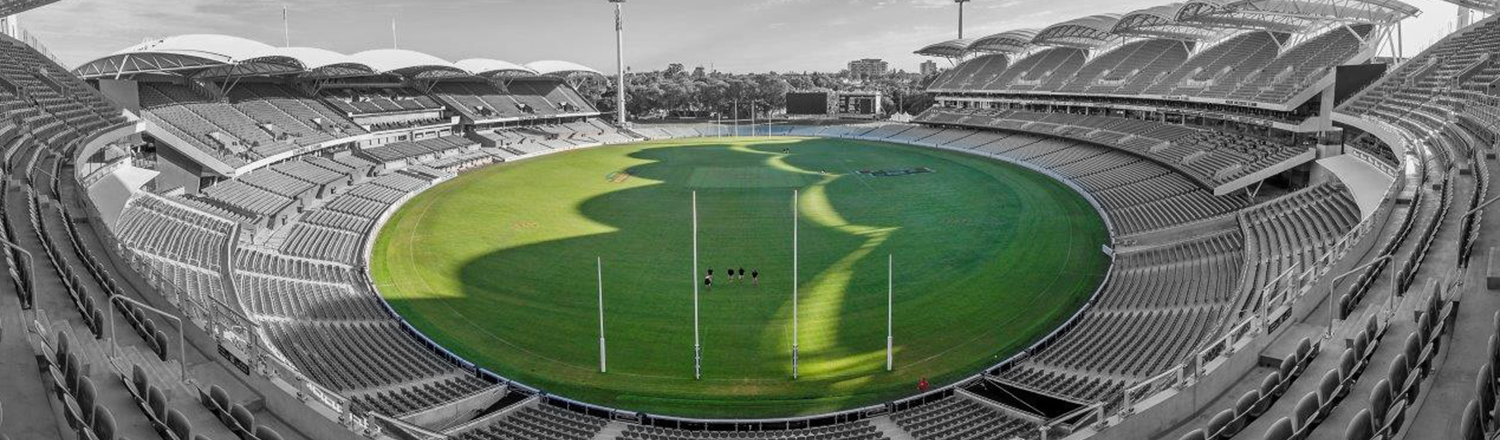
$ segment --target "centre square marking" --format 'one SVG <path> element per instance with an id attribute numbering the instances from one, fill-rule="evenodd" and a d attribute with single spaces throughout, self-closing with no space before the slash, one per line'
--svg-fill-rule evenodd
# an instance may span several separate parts
<path id="1" fill-rule="evenodd" d="M 634 176 L 627 171 L 622 170 L 609 173 L 605 177 L 606 182 L 611 183 L 624 183 Z"/>
<path id="2" fill-rule="evenodd" d="M 927 167 L 917 167 L 919 168 L 899 169 L 875 170 L 861 170 L 857 171 L 858 174 L 869 175 L 875 177 L 899 177 L 935 173 L 936 171 Z"/>

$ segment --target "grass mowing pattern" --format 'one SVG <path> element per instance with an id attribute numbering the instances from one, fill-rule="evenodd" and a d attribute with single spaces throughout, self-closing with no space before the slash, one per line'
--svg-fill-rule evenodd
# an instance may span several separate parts
<path id="1" fill-rule="evenodd" d="M 913 394 L 920 377 L 941 385 L 964 378 L 1028 346 L 1069 317 L 1096 288 L 1109 264 L 1101 249 L 1108 235 L 1092 205 L 1061 183 L 1021 167 L 958 153 L 852 140 L 788 138 L 715 138 L 654 142 L 562 153 L 471 172 L 423 193 L 400 208 L 377 237 L 370 269 L 382 295 L 413 325 L 453 352 L 501 375 L 562 396 L 623 409 L 690 417 L 742 418 L 804 415 L 869 405 Z M 800 380 L 790 380 L 792 189 L 800 189 Z M 693 381 L 692 288 L 706 268 L 715 268 L 715 286 L 700 295 L 704 379 Z M 895 255 L 895 371 L 884 371 L 887 254 Z M 602 258 L 610 372 L 599 373 L 595 257 Z M 700 274 L 691 273 L 690 191 L 699 192 Z M 761 271 L 761 285 L 730 284 L 723 271 L 742 266 Z M 901 170 L 921 167 L 936 172 L 892 178 L 855 174 L 856 170 Z"/>

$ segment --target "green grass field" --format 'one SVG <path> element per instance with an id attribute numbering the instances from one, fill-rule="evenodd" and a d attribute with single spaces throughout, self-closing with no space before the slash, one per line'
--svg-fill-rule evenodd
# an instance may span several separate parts
<path id="1" fill-rule="evenodd" d="M 1101 219 L 1086 201 L 1059 182 L 1017 166 L 957 153 L 861 141 L 794 138 L 716 138 L 645 143 L 567 152 L 471 172 L 419 195 L 397 212 L 377 238 L 370 270 L 383 296 L 413 325 L 452 351 L 496 373 L 561 396 L 622 409 L 703 418 L 785 417 L 859 407 L 913 394 L 920 377 L 939 385 L 965 378 L 1022 349 L 1068 318 L 1094 291 L 1110 263 L 1100 248 L 1108 238 Z M 800 192 L 800 380 L 791 379 L 792 190 Z M 715 286 L 701 295 L 703 380 L 693 380 L 692 291 L 708 267 L 716 270 Z M 595 257 L 603 262 L 609 373 L 599 373 Z M 895 371 L 885 372 L 887 255 L 894 255 Z M 690 195 L 696 190 L 699 204 L 700 273 L 692 272 Z M 760 286 L 727 282 L 724 270 L 742 267 L 761 272 Z M 935 172 L 886 177 L 857 174 L 859 170 L 905 170 L 923 167 Z"/>

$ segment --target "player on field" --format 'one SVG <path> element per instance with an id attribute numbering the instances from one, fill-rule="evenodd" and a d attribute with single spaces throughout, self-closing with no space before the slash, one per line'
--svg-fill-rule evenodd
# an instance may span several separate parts
<path id="1" fill-rule="evenodd" d="M 706 291 L 707 291 L 711 290 L 712 282 L 712 275 L 710 274 L 711 275 L 706 275 L 703 282 L 704 282 L 704 287 Z"/>
<path id="2" fill-rule="evenodd" d="M 755 286 L 758 286 L 758 270 L 756 269 L 752 269 L 751 274 L 752 281 Z"/>
<path id="3" fill-rule="evenodd" d="M 744 279 L 745 275 L 745 270 L 742 266 L 738 269 L 737 278 L 737 279 L 742 280 Z"/>

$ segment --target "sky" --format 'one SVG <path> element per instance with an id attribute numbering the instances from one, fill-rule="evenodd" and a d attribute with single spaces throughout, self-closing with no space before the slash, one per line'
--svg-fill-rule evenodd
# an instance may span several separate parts
<path id="1" fill-rule="evenodd" d="M 237 36 L 277 45 L 283 44 L 282 7 L 289 9 L 290 42 L 294 46 L 311 46 L 347 53 L 393 46 L 392 19 L 395 23 L 395 45 L 455 61 L 466 58 L 492 58 L 521 63 L 546 59 L 570 60 L 605 71 L 615 70 L 614 8 L 602 0 L 65 0 L 22 15 L 20 22 L 70 68 L 147 40 L 180 34 L 213 33 Z M 656 70 L 674 62 L 732 72 L 841 71 L 854 58 L 883 58 L 895 69 L 915 71 L 923 58 L 911 53 L 922 46 L 957 37 L 957 9 L 952 0 L 630 0 L 626 5 L 626 60 L 632 70 Z M 966 6 L 966 36 L 973 37 L 1022 28 L 1038 28 L 1065 20 L 1105 12 L 1121 13 L 1170 2 L 1166 0 L 974 0 Z M 1425 12 L 1405 24 L 1406 54 L 1412 55 L 1450 31 L 1456 8 L 1440 0 L 1405 0 Z"/>

